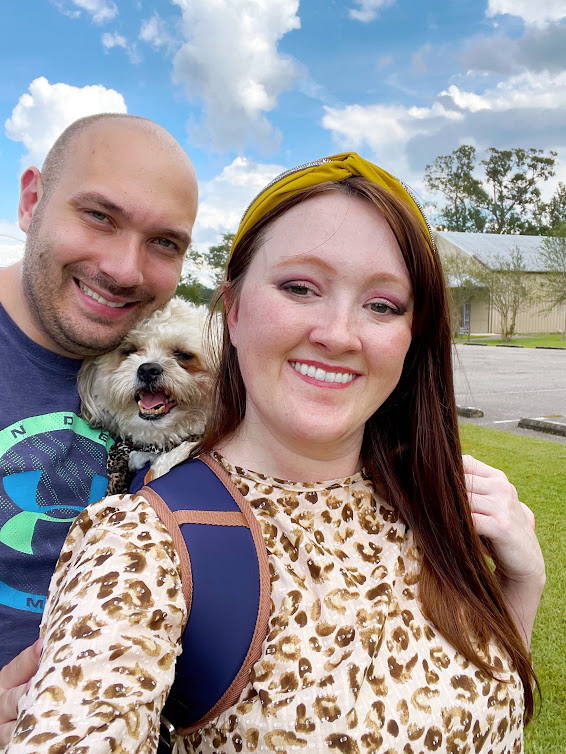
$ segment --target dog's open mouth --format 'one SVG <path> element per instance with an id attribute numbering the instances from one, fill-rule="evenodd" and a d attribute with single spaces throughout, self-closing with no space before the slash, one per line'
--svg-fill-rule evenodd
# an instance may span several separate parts
<path id="1" fill-rule="evenodd" d="M 158 419 L 167 414 L 177 405 L 177 401 L 171 396 L 164 392 L 151 392 L 142 390 L 137 393 L 135 397 L 139 408 L 139 416 L 144 419 L 153 420 Z"/>

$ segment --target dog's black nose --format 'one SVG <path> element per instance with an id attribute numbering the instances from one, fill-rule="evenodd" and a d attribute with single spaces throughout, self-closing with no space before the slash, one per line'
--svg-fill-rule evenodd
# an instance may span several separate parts
<path id="1" fill-rule="evenodd" d="M 137 375 L 140 380 L 145 383 L 149 384 L 163 373 L 163 368 L 157 363 L 152 362 L 148 362 L 140 365 L 137 371 Z"/>

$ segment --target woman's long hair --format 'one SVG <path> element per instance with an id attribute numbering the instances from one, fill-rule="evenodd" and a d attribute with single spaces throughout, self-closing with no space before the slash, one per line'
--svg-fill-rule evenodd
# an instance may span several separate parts
<path id="1" fill-rule="evenodd" d="M 485 651 L 491 639 L 505 650 L 524 685 L 526 723 L 533 717 L 535 677 L 530 657 L 506 605 L 501 586 L 506 574 L 488 539 L 481 539 L 475 531 L 465 486 L 453 385 L 451 328 L 446 287 L 439 257 L 421 221 L 415 217 L 414 210 L 378 185 L 363 177 L 351 177 L 339 183 L 323 183 L 299 192 L 281 202 L 242 237 L 229 262 L 225 284 L 211 301 L 214 309 L 229 289 L 229 302 L 234 302 L 253 256 L 264 241 L 274 220 L 304 200 L 331 191 L 342 191 L 369 201 L 386 218 L 397 240 L 411 279 L 414 301 L 412 339 L 399 383 L 386 401 L 366 423 L 362 449 L 362 461 L 379 494 L 396 507 L 412 531 L 422 554 L 418 594 L 426 617 L 462 655 L 493 678 L 498 671 L 490 665 Z M 245 415 L 246 395 L 235 349 L 230 341 L 224 310 L 224 333 L 210 423 L 194 454 L 210 452 L 235 431 Z"/>

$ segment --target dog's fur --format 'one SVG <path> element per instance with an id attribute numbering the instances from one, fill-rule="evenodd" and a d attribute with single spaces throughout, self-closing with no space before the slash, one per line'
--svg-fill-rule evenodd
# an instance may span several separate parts
<path id="1" fill-rule="evenodd" d="M 157 468 L 152 466 L 153 476 L 159 476 L 187 456 L 195 438 L 203 433 L 208 411 L 212 378 L 212 365 L 203 343 L 203 331 L 206 313 L 202 307 L 197 307 L 180 298 L 174 298 L 164 307 L 133 329 L 117 349 L 109 353 L 85 360 L 78 375 L 78 386 L 82 404 L 82 415 L 92 426 L 105 428 L 116 438 L 130 442 L 134 447 L 129 460 L 129 470 L 140 469 L 149 459 L 152 463 L 159 454 L 166 453 L 168 458 L 163 458 Z"/>

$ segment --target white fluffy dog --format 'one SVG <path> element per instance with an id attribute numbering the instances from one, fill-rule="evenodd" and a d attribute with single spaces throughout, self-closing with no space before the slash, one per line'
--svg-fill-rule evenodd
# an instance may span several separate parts
<path id="1" fill-rule="evenodd" d="M 207 311 L 180 298 L 174 298 L 166 306 L 138 325 L 114 351 L 85 361 L 78 375 L 78 386 L 82 404 L 82 415 L 92 426 L 105 428 L 115 437 L 124 441 L 120 450 L 116 449 L 109 463 L 109 494 L 125 491 L 125 479 L 118 480 L 119 473 L 116 467 L 127 459 L 130 473 L 143 467 L 148 460 L 153 463 L 159 455 L 159 461 L 152 465 L 153 477 L 159 476 L 187 456 L 193 443 L 203 432 L 208 411 L 212 376 L 212 363 L 203 346 L 203 330 Z"/>

